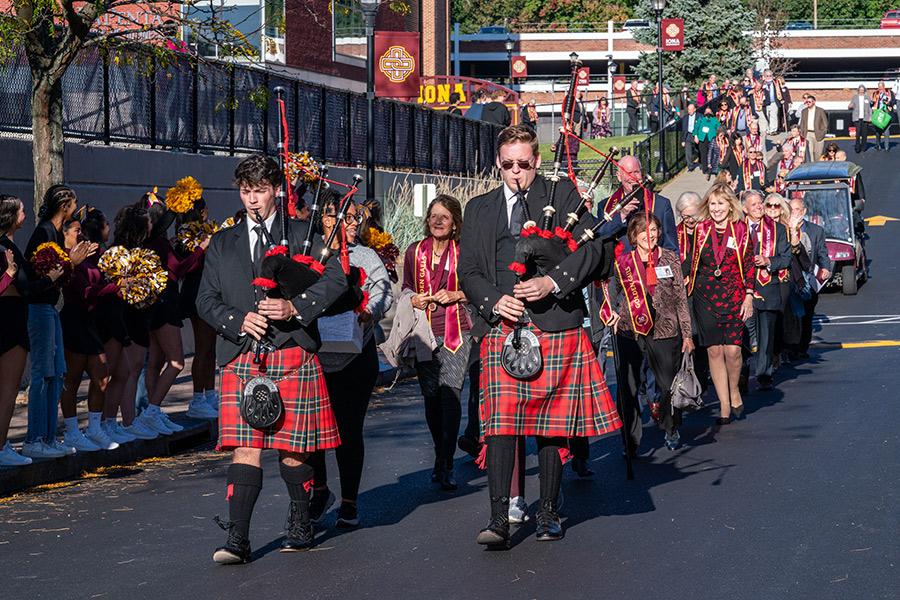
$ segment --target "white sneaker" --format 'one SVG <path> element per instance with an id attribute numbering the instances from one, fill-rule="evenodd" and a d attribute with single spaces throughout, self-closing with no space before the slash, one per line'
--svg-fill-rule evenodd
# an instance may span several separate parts
<path id="1" fill-rule="evenodd" d="M 84 435 L 79 429 L 71 432 L 67 431 L 64 436 L 63 441 L 64 446 L 73 448 L 78 452 L 92 452 L 99 451 L 101 448 L 91 440 Z"/>
<path id="2" fill-rule="evenodd" d="M 94 431 L 89 428 L 84 433 L 86 438 L 97 446 L 100 450 L 113 450 L 119 447 L 118 443 L 110 438 L 110 437 L 101 427 Z"/>
<path id="3" fill-rule="evenodd" d="M 135 441 L 137 437 L 127 432 L 118 421 L 112 420 L 108 420 L 103 422 L 101 426 L 109 438 L 113 441 L 121 445 L 122 444 Z"/>
<path id="4" fill-rule="evenodd" d="M 517 496 L 510 499 L 510 504 L 508 510 L 508 518 L 510 523 L 515 524 L 520 524 L 526 522 L 529 518 L 527 514 L 527 510 L 528 506 L 523 496 Z"/>
<path id="5" fill-rule="evenodd" d="M 48 445 L 42 441 L 37 441 L 35 442 L 27 442 L 23 444 L 22 453 L 26 457 L 43 459 L 48 458 L 59 458 L 67 455 L 67 453 L 56 449 Z"/>
<path id="6" fill-rule="evenodd" d="M 17 453 L 12 447 L 8 441 L 4 446 L 2 450 L 0 450 L 0 466 L 8 466 L 10 467 L 27 465 L 32 463 L 32 459 Z"/>
<path id="7" fill-rule="evenodd" d="M 172 421 L 170 417 L 164 412 L 159 412 L 159 419 L 170 429 L 172 433 L 183 431 L 184 427 Z"/>
<path id="8" fill-rule="evenodd" d="M 155 439 L 160 435 L 157 431 L 148 427 L 139 417 L 134 420 L 132 425 L 127 427 L 123 427 L 123 430 L 128 434 L 135 437 L 136 439 L 147 440 Z"/>
<path id="9" fill-rule="evenodd" d="M 215 390 L 207 390 L 204 394 L 204 399 L 209 406 L 215 411 L 216 415 L 218 415 L 219 407 L 219 393 Z"/>
<path id="10" fill-rule="evenodd" d="M 186 415 L 189 417 L 195 419 L 214 419 L 218 418 L 218 414 L 211 404 L 206 401 L 207 397 L 195 396 L 191 400 Z"/>
<path id="11" fill-rule="evenodd" d="M 60 442 L 58 439 L 54 438 L 51 443 L 45 445 L 59 451 L 64 452 L 64 455 L 73 455 L 77 453 L 77 448 L 66 443 Z"/>
<path id="12" fill-rule="evenodd" d="M 147 428 L 160 435 L 170 435 L 172 431 L 159 416 L 159 414 L 151 414 L 147 408 L 135 419 L 135 424 L 139 423 Z"/>

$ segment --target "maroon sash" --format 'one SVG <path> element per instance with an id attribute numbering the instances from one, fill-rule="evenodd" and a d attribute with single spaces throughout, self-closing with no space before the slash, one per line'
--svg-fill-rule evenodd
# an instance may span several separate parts
<path id="1" fill-rule="evenodd" d="M 624 188 L 621 185 L 608 199 L 603 209 L 606 214 L 610 214 L 610 212 L 617 203 L 622 199 L 625 194 Z M 646 188 L 643 191 L 643 202 L 644 210 L 649 213 L 654 212 L 655 206 L 655 194 L 650 193 Z"/>
<path id="2" fill-rule="evenodd" d="M 760 223 L 759 232 L 759 250 L 757 254 L 767 257 L 774 256 L 776 245 L 776 235 L 777 231 L 776 222 L 765 215 Z M 771 273 L 766 268 L 759 268 L 757 271 L 757 280 L 760 285 L 764 286 L 769 284 L 772 279 Z"/>
<path id="3" fill-rule="evenodd" d="M 434 238 L 429 236 L 418 243 L 415 250 L 415 271 L 416 275 L 415 284 L 417 294 L 432 295 L 439 284 L 443 271 L 448 270 L 447 290 L 452 292 L 459 291 L 457 272 L 458 264 L 458 243 L 451 240 L 443 252 L 436 270 L 432 265 L 432 257 Z M 445 307 L 445 319 L 444 346 L 450 351 L 455 353 L 463 344 L 461 316 L 459 303 L 455 303 Z M 432 311 L 428 309 L 426 313 L 430 323 Z"/>
<path id="4" fill-rule="evenodd" d="M 752 188 L 754 165 L 758 168 L 759 175 L 758 179 L 760 184 L 760 188 L 764 188 L 765 178 L 765 163 L 762 161 L 755 161 L 748 158 L 743 161 L 742 170 L 745 190 L 750 190 Z"/>
<path id="5" fill-rule="evenodd" d="M 689 295 L 693 292 L 702 249 L 710 238 L 715 225 L 711 219 L 707 219 L 697 224 L 694 234 L 694 243 L 692 247 L 691 267 L 687 291 Z M 729 236 L 735 240 L 736 254 L 741 280 L 741 285 L 744 286 L 744 275 L 743 254 L 750 242 L 748 233 L 749 229 L 745 221 L 730 222 L 721 243 L 725 245 L 725 253 L 728 251 L 727 244 Z"/>
<path id="6" fill-rule="evenodd" d="M 633 330 L 640 335 L 648 335 L 653 328 L 653 321 L 647 298 L 648 294 L 652 297 L 654 287 L 646 284 L 646 269 L 638 254 L 636 249 L 630 252 L 622 254 L 616 261 L 617 272 L 628 307 L 628 311 L 632 322 Z M 652 265 L 657 262 L 652 255 L 659 252 L 657 248 L 649 258 L 648 263 Z"/>
<path id="7" fill-rule="evenodd" d="M 690 239 L 683 221 L 676 226 L 676 228 L 679 250 L 679 257 L 682 262 L 687 258 L 689 250 L 688 244 Z"/>

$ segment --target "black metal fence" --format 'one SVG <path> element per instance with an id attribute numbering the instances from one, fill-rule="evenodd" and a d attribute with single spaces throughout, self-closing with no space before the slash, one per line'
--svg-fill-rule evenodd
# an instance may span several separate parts
<path id="1" fill-rule="evenodd" d="M 308 151 L 314 159 L 332 164 L 356 165 L 366 162 L 366 102 L 365 95 L 304 82 L 279 73 L 228 63 L 198 61 L 186 56 L 162 65 L 155 57 L 136 51 L 110 53 L 94 50 L 82 52 L 63 77 L 63 126 L 66 139 L 132 144 L 194 152 L 250 153 L 275 151 L 277 126 L 272 90 L 277 86 L 285 88 L 292 151 Z M 401 102 L 378 99 L 375 108 L 376 164 L 381 167 L 453 174 L 475 174 L 493 168 L 497 126 Z M 31 73 L 23 52 L 0 66 L 0 131 L 31 133 Z"/>

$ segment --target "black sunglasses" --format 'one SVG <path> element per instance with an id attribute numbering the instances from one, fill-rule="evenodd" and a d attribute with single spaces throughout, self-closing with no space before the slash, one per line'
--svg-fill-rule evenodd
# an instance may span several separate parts
<path id="1" fill-rule="evenodd" d="M 512 169 L 514 165 L 518 165 L 519 169 L 524 171 L 531 170 L 533 166 L 531 161 L 520 160 L 514 161 L 511 160 L 501 161 L 500 165 L 502 169 L 507 171 Z"/>

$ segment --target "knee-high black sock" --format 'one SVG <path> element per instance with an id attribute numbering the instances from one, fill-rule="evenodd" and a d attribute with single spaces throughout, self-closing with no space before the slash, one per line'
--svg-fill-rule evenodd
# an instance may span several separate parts
<path id="1" fill-rule="evenodd" d="M 486 458 L 489 493 L 492 500 L 509 497 L 512 474 L 515 460 L 516 436 L 488 436 L 487 440 L 487 454 Z"/>
<path id="2" fill-rule="evenodd" d="M 313 484 L 314 472 L 313 467 L 306 463 L 302 463 L 294 467 L 286 465 L 284 462 L 280 462 L 280 472 L 288 490 L 291 501 L 299 502 L 302 508 L 308 509 L 310 495 L 309 492 Z"/>
<path id="3" fill-rule="evenodd" d="M 559 493 L 561 483 L 563 467 L 559 452 L 560 448 L 565 447 L 566 443 L 565 438 L 552 438 L 538 437 L 540 482 L 540 496 L 542 503 L 549 500 L 555 503 Z"/>
<path id="4" fill-rule="evenodd" d="M 229 506 L 229 519 L 234 525 L 236 531 L 245 537 L 249 537 L 249 527 L 253 509 L 260 493 L 262 486 L 262 468 L 244 464 L 233 464 L 228 467 L 227 480 L 227 498 Z"/>

